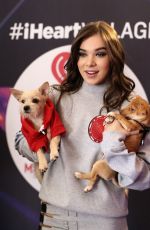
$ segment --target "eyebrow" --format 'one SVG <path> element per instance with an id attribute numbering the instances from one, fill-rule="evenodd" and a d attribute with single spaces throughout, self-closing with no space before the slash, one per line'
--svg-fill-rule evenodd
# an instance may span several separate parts
<path id="1" fill-rule="evenodd" d="M 96 48 L 94 51 L 106 50 L 106 47 L 98 47 L 100 48 Z M 79 47 L 79 51 L 86 52 L 87 52 L 87 50 L 80 48 Z"/>

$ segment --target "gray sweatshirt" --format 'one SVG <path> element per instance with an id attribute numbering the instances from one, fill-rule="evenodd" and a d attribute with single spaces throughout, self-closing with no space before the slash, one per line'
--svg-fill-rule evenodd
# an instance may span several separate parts
<path id="1" fill-rule="evenodd" d="M 122 217 L 127 215 L 128 211 L 128 205 L 127 198 L 124 191 L 124 186 L 132 189 L 143 190 L 150 187 L 150 169 L 148 164 L 141 158 L 137 157 L 135 153 L 129 153 L 126 149 L 123 141 L 125 137 L 121 134 L 117 132 L 109 133 L 105 131 L 103 138 L 103 142 L 99 143 L 93 142 L 88 135 L 88 126 L 93 117 L 99 114 L 99 111 L 103 104 L 103 95 L 106 89 L 108 83 L 97 85 L 88 85 L 85 81 L 79 91 L 73 94 L 64 94 L 60 101 L 58 109 L 65 127 L 67 131 L 65 136 L 61 138 L 60 151 L 60 157 L 54 162 L 50 162 L 49 167 L 44 176 L 39 195 L 41 199 L 53 205 L 63 208 L 80 212 L 99 215 L 105 217 Z M 120 187 L 113 185 L 111 181 L 99 180 L 92 191 L 87 193 L 83 191 L 84 187 L 87 185 L 87 181 L 83 180 L 77 180 L 74 175 L 74 172 L 78 171 L 82 171 L 86 172 L 90 171 L 93 164 L 96 160 L 103 158 L 103 153 L 112 169 L 118 172 L 118 178 Z M 27 147 L 24 138 L 16 138 L 16 148 L 23 155 Z M 147 135 L 143 151 L 147 153 L 143 156 L 148 160 L 148 155 L 150 148 L 148 144 L 150 137 Z M 50 93 L 51 99 L 57 100 L 58 94 L 55 90 Z M 28 159 L 35 160 L 30 151 Z"/>

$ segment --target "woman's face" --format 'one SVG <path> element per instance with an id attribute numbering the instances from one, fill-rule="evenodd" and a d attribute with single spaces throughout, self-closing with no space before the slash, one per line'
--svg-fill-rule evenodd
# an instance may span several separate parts
<path id="1" fill-rule="evenodd" d="M 79 59 L 77 63 L 78 68 L 80 73 L 83 78 L 88 84 L 95 85 L 102 83 L 106 78 L 107 77 L 109 72 L 110 64 L 109 58 L 105 43 L 104 42 L 99 34 L 96 34 L 86 39 L 81 43 L 79 51 Z"/>

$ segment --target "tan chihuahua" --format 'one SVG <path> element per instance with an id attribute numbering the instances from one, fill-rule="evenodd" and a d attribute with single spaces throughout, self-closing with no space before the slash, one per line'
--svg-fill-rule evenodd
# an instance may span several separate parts
<path id="1" fill-rule="evenodd" d="M 39 170 L 44 173 L 48 167 L 48 163 L 45 156 L 45 152 L 50 151 L 50 160 L 56 160 L 59 155 L 58 151 L 60 140 L 60 135 L 64 133 L 65 129 L 53 104 L 48 96 L 49 88 L 49 83 L 45 82 L 38 88 L 34 90 L 26 91 L 22 91 L 15 89 L 11 89 L 13 96 L 18 100 L 20 104 L 20 108 L 22 128 L 22 132 L 26 139 L 32 151 L 37 153 L 38 160 L 39 164 Z"/>
<path id="2" fill-rule="evenodd" d="M 134 97 L 128 106 L 121 110 L 120 113 L 110 112 L 107 117 L 105 121 L 107 123 L 112 123 L 116 118 L 124 129 L 130 132 L 134 131 L 138 131 L 138 133 L 133 135 L 127 136 L 125 140 L 125 144 L 127 148 L 129 153 L 132 152 L 137 152 L 140 146 L 140 144 L 144 144 L 143 143 L 146 133 L 150 131 L 150 127 L 147 126 L 150 125 L 150 106 L 147 101 L 139 96 Z M 98 177 L 102 178 L 105 180 L 112 180 L 112 182 L 116 185 L 118 185 L 116 177 L 117 176 L 117 172 L 113 171 L 109 166 L 106 160 L 104 158 L 103 160 L 99 160 L 95 162 L 93 166 L 91 171 L 87 173 L 81 172 L 75 172 L 75 177 L 78 179 L 84 179 L 89 180 L 87 185 L 83 191 L 87 192 L 93 189 L 94 184 L 95 184 Z M 111 118 L 111 122 L 110 121 Z"/>

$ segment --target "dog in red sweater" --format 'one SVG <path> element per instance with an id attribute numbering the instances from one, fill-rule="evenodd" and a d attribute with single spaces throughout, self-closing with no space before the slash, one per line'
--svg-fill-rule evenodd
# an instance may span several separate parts
<path id="1" fill-rule="evenodd" d="M 38 88 L 34 90 L 26 91 L 21 91 L 17 89 L 11 89 L 12 95 L 19 101 L 20 105 L 21 120 L 22 126 L 21 130 L 27 141 L 29 146 L 32 151 L 37 153 L 38 160 L 39 164 L 39 170 L 42 172 L 46 172 L 48 165 L 44 152 L 50 151 L 50 160 L 55 160 L 58 158 L 59 154 L 58 150 L 60 141 L 60 136 L 65 133 L 65 129 L 56 110 L 54 105 L 48 96 L 49 92 L 49 83 L 45 82 Z"/>

